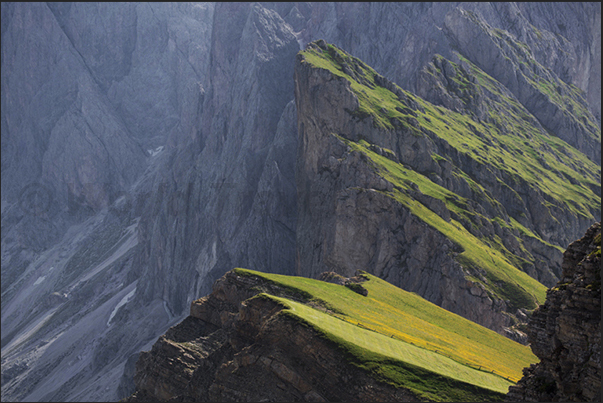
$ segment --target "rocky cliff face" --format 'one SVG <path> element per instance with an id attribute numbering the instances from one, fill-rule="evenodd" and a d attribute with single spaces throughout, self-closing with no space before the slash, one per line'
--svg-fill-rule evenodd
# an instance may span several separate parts
<path id="1" fill-rule="evenodd" d="M 556 286 L 548 291 L 546 302 L 535 311 L 530 320 L 527 332 L 531 348 L 541 361 L 524 370 L 524 376 L 516 386 L 510 387 L 507 401 L 601 401 L 601 364 L 600 360 L 601 344 L 601 227 L 599 222 L 590 227 L 582 238 L 570 244 L 563 257 L 563 277 Z"/>
<path id="2" fill-rule="evenodd" d="M 165 329 L 187 316 L 189 302 L 210 291 L 210 284 L 235 265 L 282 273 L 294 273 L 297 257 L 303 255 L 297 241 L 298 204 L 295 175 L 298 142 L 293 80 L 295 53 L 311 41 L 322 38 L 356 55 L 407 90 L 419 91 L 419 78 L 437 53 L 455 63 L 453 44 L 464 44 L 467 55 L 471 50 L 463 36 L 467 31 L 479 33 L 482 46 L 514 68 L 523 65 L 508 46 L 528 50 L 565 98 L 575 93 L 556 79 L 583 90 L 588 108 L 600 125 L 600 5 L 485 3 L 300 3 L 232 4 L 190 3 L 166 4 L 2 3 L 2 59 L 2 400 L 113 400 L 132 391 L 133 362 Z M 591 219 L 532 209 L 538 220 L 519 221 L 527 229 L 500 230 L 497 234 L 531 275 L 550 286 L 560 276 L 558 248 L 584 231 Z M 582 141 L 572 133 L 589 134 L 591 116 L 578 108 L 584 104 L 578 98 L 571 103 L 585 120 L 574 129 L 557 96 L 546 99 L 532 86 L 524 96 L 560 116 L 547 124 L 548 116 L 539 116 L 542 127 L 566 129 L 568 140 Z M 447 263 L 449 257 L 418 255 L 411 267 Z M 425 250 L 427 240 L 400 238 L 414 251 Z M 466 283 L 464 288 L 488 303 L 479 286 Z M 426 276 L 419 288 L 436 295 Z M 470 60 L 489 75 L 491 64 Z M 559 159 L 577 160 L 566 152 Z M 364 214 L 359 203 L 352 213 Z M 456 8 L 474 13 L 472 19 Z M 475 221 L 476 229 L 490 225 Z M 470 186 L 463 195 L 474 197 Z M 438 209 L 438 201 L 425 201 Z"/>
<path id="3" fill-rule="evenodd" d="M 534 295 L 520 303 L 513 299 L 529 286 L 523 285 L 510 294 L 494 292 L 494 283 L 508 282 L 510 277 L 487 278 L 493 274 L 483 260 L 471 263 L 458 256 L 471 253 L 447 227 L 450 222 L 458 223 L 487 248 L 499 242 L 499 248 L 516 267 L 551 285 L 559 269 L 554 257 L 557 250 L 544 240 L 522 238 L 506 223 L 521 222 L 541 234 L 549 231 L 540 225 L 551 221 L 557 207 L 570 222 L 569 228 L 585 225 L 584 216 L 573 214 L 568 205 L 558 204 L 550 210 L 536 200 L 552 200 L 550 191 L 508 170 L 508 165 L 523 164 L 514 157 L 502 164 L 483 158 L 491 151 L 471 150 L 474 139 L 486 150 L 494 142 L 503 145 L 515 135 L 500 124 L 499 117 L 510 127 L 519 124 L 537 136 L 547 133 L 523 107 L 520 120 L 503 107 L 514 96 L 492 78 L 486 84 L 484 71 L 464 60 L 465 67 L 438 57 L 425 74 L 432 97 L 461 115 L 454 115 L 441 109 L 431 114 L 432 106 L 393 84 L 353 57 L 320 40 L 298 55 L 296 67 L 296 99 L 300 140 L 297 165 L 298 211 L 298 274 L 314 276 L 329 269 L 349 276 L 358 269 L 367 270 L 405 289 L 412 291 L 445 308 L 504 334 L 514 334 L 508 329 L 515 320 L 525 321 L 524 309 L 534 309 Z M 466 119 L 471 121 L 455 126 L 454 132 L 464 132 L 462 142 L 443 134 L 448 126 Z M 598 216 L 597 194 L 588 192 L 591 206 L 585 216 Z M 478 202 L 464 207 L 450 202 L 455 196 Z M 481 123 L 489 121 L 496 126 L 495 132 L 489 132 Z M 433 217 L 424 216 L 417 206 L 424 206 Z M 566 237 L 574 232 L 556 231 L 554 236 Z M 596 165 L 585 161 L 588 170 L 597 170 Z"/>
<path id="4" fill-rule="evenodd" d="M 168 176 L 160 170 L 149 181 L 153 191 L 142 210 L 141 233 L 145 247 L 138 264 L 146 269 L 140 295 L 148 301 L 162 297 L 176 315 L 182 316 L 193 299 L 208 292 L 211 284 L 233 266 L 243 266 L 284 273 L 293 271 L 295 240 L 295 205 L 293 173 L 293 161 L 287 157 L 295 149 L 296 141 L 291 135 L 295 116 L 290 103 L 293 85 L 289 74 L 298 46 L 294 35 L 278 14 L 256 4 L 218 4 L 213 24 L 212 43 L 209 68 L 210 79 L 196 123 L 186 147 L 174 153 L 166 171 L 175 173 Z M 181 291 L 182 284 L 190 284 L 186 292 Z"/>
<path id="5" fill-rule="evenodd" d="M 272 300 L 252 297 L 262 291 L 299 300 L 295 294 L 256 277 L 242 276 L 232 271 L 217 281 L 211 294 L 192 303 L 189 317 L 162 336 L 149 352 L 142 352 L 136 366 L 135 380 L 137 391 L 124 401 L 403 401 L 420 401 L 419 397 L 404 388 L 396 388 L 376 381 L 365 372 L 349 363 L 338 349 L 312 329 L 284 315 L 276 315 L 284 308 Z"/>
<path id="6" fill-rule="evenodd" d="M 157 337 L 157 332 L 168 327 L 172 319 L 159 300 L 144 315 L 126 314 L 134 309 L 137 283 L 141 269 L 135 261 L 139 246 L 140 200 L 147 200 L 152 190 L 145 179 L 160 169 L 168 150 L 190 135 L 197 113 L 207 69 L 213 10 L 212 4 L 154 4 L 36 3 L 24 4 L 4 2 L 2 10 L 2 400 L 87 400 L 98 401 L 116 399 L 126 359 Z M 116 324 L 125 320 L 133 324 L 141 320 L 148 322 L 137 331 Z"/>

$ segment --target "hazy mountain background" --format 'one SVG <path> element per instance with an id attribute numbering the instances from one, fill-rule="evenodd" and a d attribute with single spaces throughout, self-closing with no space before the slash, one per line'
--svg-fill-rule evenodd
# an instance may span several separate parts
<path id="1" fill-rule="evenodd" d="M 601 75 L 601 4 L 597 3 L 47 3 L 1 3 L 2 332 L 2 401 L 114 401 L 133 392 L 133 366 L 139 351 L 148 349 L 160 334 L 187 315 L 191 301 L 210 292 L 212 282 L 234 266 L 285 274 L 314 275 L 299 265 L 296 171 L 298 140 L 293 74 L 296 53 L 312 40 L 323 39 L 360 58 L 393 82 L 438 104 L 447 101 L 421 84 L 422 73 L 436 54 L 452 60 L 457 51 L 499 82 L 545 129 L 567 142 L 600 167 Z M 579 90 L 584 122 L 577 125 L 575 113 L 522 83 L 521 64 L 511 49 L 518 45 L 537 62 L 539 75 Z M 571 227 L 557 228 L 549 222 L 529 221 L 530 228 L 552 245 L 563 247 L 583 234 L 593 220 L 576 218 Z M 548 283 L 554 282 L 561 253 L 550 257 Z"/>

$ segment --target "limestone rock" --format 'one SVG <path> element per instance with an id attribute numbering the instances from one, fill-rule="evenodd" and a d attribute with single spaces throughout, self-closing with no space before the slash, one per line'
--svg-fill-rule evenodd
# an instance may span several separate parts
<path id="1" fill-rule="evenodd" d="M 377 381 L 362 370 L 349 363 L 342 352 L 312 329 L 284 315 L 277 315 L 283 308 L 272 300 L 250 296 L 265 290 L 278 295 L 295 296 L 259 278 L 239 275 L 231 270 L 217 282 L 211 294 L 191 304 L 191 315 L 160 338 L 149 352 L 143 352 L 137 363 L 135 376 L 136 392 L 122 401 L 130 402 L 153 401 L 423 401 L 420 397 L 404 388 L 396 388 Z"/>
<path id="2" fill-rule="evenodd" d="M 563 266 L 563 277 L 556 286 L 548 291 L 546 302 L 533 313 L 527 329 L 528 338 L 533 352 L 540 358 L 541 362 L 524 369 L 524 376 L 516 386 L 510 387 L 506 401 L 601 401 L 601 364 L 600 360 L 601 342 L 601 227 L 600 222 L 592 225 L 583 237 L 569 245 L 564 255 Z"/>
<path id="3" fill-rule="evenodd" d="M 297 231 L 298 258 L 296 264 L 297 274 L 316 277 L 325 271 L 333 271 L 344 277 L 351 276 L 357 269 L 366 270 L 404 289 L 415 292 L 442 307 L 520 341 L 526 341 L 520 332 L 505 330 L 513 325 L 514 309 L 505 301 L 466 279 L 467 271 L 455 259 L 460 250 L 439 231 L 428 225 L 388 194 L 395 186 L 379 175 L 363 153 L 352 149 L 341 138 L 356 141 L 363 138 L 380 156 L 387 149 L 407 166 L 418 172 L 431 171 L 436 164 L 431 157 L 433 153 L 450 156 L 451 160 L 481 183 L 496 183 L 501 171 L 480 169 L 476 162 L 452 152 L 447 144 L 427 135 L 415 135 L 407 124 L 388 130 L 375 127 L 372 118 L 358 119 L 353 114 L 360 104 L 350 87 L 350 81 L 336 76 L 325 69 L 311 67 L 300 54 L 297 61 L 295 75 L 299 141 L 296 181 L 299 194 Z M 464 223 L 463 218 L 450 211 L 442 201 L 424 194 L 415 185 L 407 194 L 448 222 L 453 218 Z M 392 83 L 380 77 L 379 83 L 399 93 L 411 112 L 420 110 L 418 104 L 405 95 Z M 505 216 L 506 212 L 485 202 L 472 204 L 482 215 Z M 476 229 L 475 236 L 482 237 L 486 233 L 495 234 L 491 221 L 481 220 L 467 225 Z M 468 196 L 471 191 L 466 183 L 449 181 L 446 185 L 449 190 Z M 437 172 L 450 178 L 453 164 Z M 323 52 L 329 52 L 323 42 L 310 44 Z M 493 187 L 492 191 L 500 200 L 504 197 Z M 499 228 L 501 235 L 507 231 Z M 507 234 L 514 241 L 516 236 Z"/>
<path id="4" fill-rule="evenodd" d="M 596 3 L 380 3 L 265 3 L 252 5 L 223 3 L 1 3 L 2 74 L 1 152 L 2 166 L 2 369 L 17 368 L 2 386 L 2 400 L 106 401 L 120 398 L 134 384 L 128 362 L 188 313 L 189 302 L 209 292 L 212 283 L 235 265 L 292 274 L 298 252 L 296 245 L 299 200 L 313 196 L 296 187 L 297 119 L 293 85 L 295 53 L 309 42 L 320 38 L 337 44 L 378 69 L 383 76 L 409 90 L 416 90 L 420 71 L 437 54 L 455 62 L 451 41 L 443 29 L 446 16 L 458 8 L 478 13 L 483 22 L 528 45 L 536 61 L 564 81 L 586 92 L 588 105 L 600 122 L 600 6 Z M 457 253 L 450 244 L 442 243 L 443 254 L 430 261 L 424 251 L 442 238 L 407 238 L 385 232 L 378 238 L 383 251 L 375 261 L 384 266 L 397 241 L 407 242 L 406 279 L 435 301 L 441 287 L 453 290 L 442 305 L 456 310 L 456 292 L 474 297 L 471 317 L 483 317 L 497 302 L 456 287 L 465 285 L 446 253 Z M 550 263 L 561 260 L 557 249 L 526 236 L 522 239 L 535 260 L 525 270 L 543 282 L 553 284 L 561 272 Z M 360 212 L 375 192 L 392 191 L 392 186 L 351 163 L 355 155 L 342 165 L 355 169 L 371 192 L 344 193 L 338 210 L 342 215 Z M 589 223 L 568 221 L 562 212 L 555 213 L 558 224 L 536 208 L 527 215 L 537 217 L 539 234 L 553 245 L 564 245 L 570 231 L 582 233 Z M 450 183 L 473 198 L 469 184 L 446 174 L 453 162 L 432 163 L 428 155 L 415 153 L 413 141 L 403 155 L 389 154 L 384 144 L 379 154 L 395 160 L 413 159 L 425 169 L 434 167 L 433 182 Z M 475 227 L 496 233 L 508 249 L 519 249 L 518 234 L 483 222 Z M 335 152 L 320 165 L 324 172 L 336 173 L 346 150 L 334 143 Z M 425 266 L 442 265 L 443 280 L 431 283 Z M 447 209 L 425 198 L 435 213 L 447 218 Z M 405 220 L 410 233 L 423 234 L 419 223 Z M 500 202 L 521 209 L 514 198 L 502 195 Z M 23 343 L 11 344 L 33 328 L 38 329 Z M 339 235 L 351 233 L 355 225 L 350 221 Z M 486 172 L 475 171 L 483 179 L 496 180 Z M 376 197 L 378 208 L 391 207 Z M 328 268 L 322 267 L 306 275 L 317 275 Z"/>

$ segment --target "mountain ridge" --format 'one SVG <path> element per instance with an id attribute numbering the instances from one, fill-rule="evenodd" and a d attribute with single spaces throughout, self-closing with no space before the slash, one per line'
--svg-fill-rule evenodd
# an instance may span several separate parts
<path id="1" fill-rule="evenodd" d="M 512 350 L 522 356 L 527 348 L 508 340 L 469 321 L 464 321 L 410 293 L 406 293 L 371 275 L 360 273 L 353 279 L 347 279 L 366 288 L 368 293 L 358 294 L 342 285 L 325 283 L 317 280 L 235 269 L 216 282 L 212 294 L 192 303 L 190 316 L 160 339 L 150 352 L 141 355 L 136 374 L 137 392 L 125 401 L 171 400 L 254 400 L 259 399 L 312 401 L 386 399 L 392 401 L 458 399 L 501 399 L 510 383 L 506 380 L 500 385 L 498 372 L 502 371 L 508 376 L 519 377 L 519 367 L 506 372 L 500 363 L 515 361 L 506 356 Z M 392 325 L 398 328 L 395 338 L 387 333 L 391 328 L 372 330 L 381 319 L 365 322 L 362 312 L 373 309 L 365 305 L 381 307 L 386 297 L 397 302 L 397 307 L 390 310 L 405 315 L 405 320 L 391 320 Z M 460 346 L 465 337 L 470 337 L 476 345 L 502 355 L 499 362 L 482 363 L 487 354 L 475 354 L 469 358 L 458 358 L 465 352 L 464 348 L 441 351 L 449 341 Z M 403 323 L 420 320 L 421 315 L 429 326 L 436 326 L 442 334 L 431 339 L 432 345 L 423 346 L 421 325 L 408 326 Z M 427 389 L 412 376 L 413 372 L 434 382 Z M 412 342 L 401 342 L 398 335 L 405 338 L 417 331 Z M 477 360 L 467 368 L 456 361 Z M 497 394 L 481 390 L 477 386 L 498 390 Z M 504 344 L 505 348 L 496 347 L 493 339 Z M 439 379 L 433 371 L 442 372 L 444 379 Z M 379 344 L 371 342 L 375 337 L 383 338 Z M 528 354 L 523 357 L 528 363 L 533 357 Z M 357 304 L 358 314 L 353 313 L 353 304 Z M 442 335 L 452 330 L 453 338 Z M 426 357 L 436 361 L 431 365 Z M 390 372 L 381 371 L 388 366 Z"/>
<path id="2" fill-rule="evenodd" d="M 564 216 L 587 222 L 600 215 L 598 198 L 588 186 L 581 187 L 588 200 L 585 213 L 572 213 L 573 205 L 549 203 L 543 196 L 552 201 L 557 191 L 536 177 L 522 176 L 518 184 L 516 167 L 537 168 L 530 153 L 502 151 L 499 158 L 493 142 L 523 143 L 528 134 L 516 134 L 499 126 L 434 106 L 401 89 L 349 54 L 323 41 L 316 41 L 299 54 L 296 66 L 296 96 L 300 142 L 297 177 L 299 199 L 298 228 L 298 273 L 332 271 L 349 276 L 357 269 L 369 267 L 371 272 L 450 310 L 500 332 L 510 334 L 509 327 L 524 315 L 518 309 L 533 309 L 544 300 L 545 287 L 527 276 L 525 272 L 552 285 L 556 275 L 546 274 L 546 261 L 539 261 L 535 269 L 527 261 L 533 242 L 525 242 L 520 238 L 539 239 L 529 228 L 542 233 L 535 211 L 541 214 L 553 206 L 564 210 Z M 595 183 L 601 169 L 584 158 L 587 172 L 593 172 Z M 541 238 L 539 244 L 553 252 L 561 253 Z M 554 183 L 572 186 L 567 178 Z M 427 235 L 425 224 L 436 233 Z M 502 242 L 500 238 L 512 239 L 516 243 Z M 408 244 L 417 244 L 416 249 L 409 251 Z M 547 272 L 559 271 L 554 265 Z M 539 137 L 547 133 L 540 128 Z M 432 253 L 441 248 L 445 253 Z"/>
<path id="3" fill-rule="evenodd" d="M 212 284 L 234 266 L 294 275 L 297 256 L 296 233 L 298 213 L 295 170 L 298 142 L 293 83 L 295 53 L 320 37 L 368 63 L 389 80 L 437 105 L 479 114 L 479 108 L 464 108 L 464 101 L 486 99 L 486 87 L 469 85 L 460 67 L 470 72 L 474 66 L 493 78 L 493 73 L 450 46 L 457 38 L 477 27 L 484 50 L 521 69 L 523 54 L 533 58 L 553 79 L 549 82 L 572 96 L 572 85 L 581 90 L 596 124 L 600 125 L 600 5 L 596 3 L 238 3 L 36 4 L 3 2 L 1 15 L 2 63 L 2 400 L 116 400 L 132 392 L 134 364 L 140 351 L 149 349 L 159 335 L 186 316 L 191 301 L 209 292 Z M 591 224 L 587 219 L 564 214 L 563 198 L 544 199 L 547 208 L 529 212 L 540 221 L 534 228 L 521 217 L 493 222 L 467 213 L 471 235 L 497 233 L 509 259 L 546 284 L 554 284 L 560 275 L 561 251 Z M 459 197 L 474 198 L 495 211 L 492 196 L 450 166 L 459 162 L 426 154 L 425 166 L 437 159 L 446 180 L 463 185 L 455 190 Z M 447 217 L 447 204 L 423 187 L 413 194 L 431 209 Z M 579 161 L 572 149 L 550 142 L 558 158 Z M 429 239 L 420 245 L 409 242 L 408 250 L 429 252 Z M 510 101 L 521 98 L 502 86 L 497 91 Z M 441 86 L 445 91 L 426 96 L 418 91 Z M 560 177 L 574 176 L 547 159 Z M 514 195 L 498 202 L 516 202 L 518 212 L 525 208 Z M 371 146 L 375 155 L 389 155 L 387 147 Z M 488 292 L 464 282 L 476 297 Z M 584 198 L 576 197 L 575 211 L 584 210 Z M 473 13 L 476 18 L 461 18 L 457 8 Z M 418 277 L 416 287 L 434 289 Z M 435 54 L 449 61 L 446 71 Z M 600 195 L 599 182 L 590 191 Z M 579 175 L 575 186 L 586 184 Z M 421 89 L 418 78 L 428 78 Z"/>

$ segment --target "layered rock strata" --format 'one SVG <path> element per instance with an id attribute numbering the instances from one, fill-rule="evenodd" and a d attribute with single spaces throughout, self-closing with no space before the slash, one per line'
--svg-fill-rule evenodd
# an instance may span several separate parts
<path id="1" fill-rule="evenodd" d="M 276 315 L 284 308 L 272 300 L 254 296 L 262 291 L 299 301 L 301 296 L 256 277 L 241 276 L 232 270 L 216 282 L 211 294 L 192 303 L 189 317 L 171 329 L 155 343 L 151 351 L 141 353 L 136 366 L 135 380 L 137 391 L 124 401 L 397 401 L 423 401 L 412 392 L 376 381 L 364 371 L 352 365 L 335 345 L 319 335 L 315 330 L 285 315 Z M 360 279 L 339 278 L 344 282 L 356 284 Z"/>
<path id="2" fill-rule="evenodd" d="M 212 282 L 236 265 L 281 273 L 294 267 L 296 255 L 296 227 L 295 158 L 297 147 L 296 111 L 291 80 L 295 52 L 311 41 L 322 37 L 361 58 L 406 89 L 416 90 L 417 73 L 437 53 L 453 61 L 452 42 L 464 45 L 467 55 L 473 42 L 462 39 L 479 24 L 481 50 L 517 67 L 524 64 L 499 40 L 503 37 L 514 48 L 530 48 L 536 61 L 562 79 L 586 92 L 589 107 L 600 122 L 600 3 L 254 3 L 210 3 L 2 3 L 1 33 L 2 49 L 2 155 L 2 400 L 109 401 L 129 394 L 133 386 L 132 363 L 165 329 L 186 317 L 190 301 L 210 291 Z M 561 272 L 553 268 L 548 278 L 532 271 L 541 261 L 560 262 L 560 252 L 532 237 L 479 223 L 475 228 L 495 231 L 509 249 L 525 247 L 539 262 L 525 262 L 526 270 L 543 282 L 557 280 Z M 539 225 L 526 221 L 521 223 L 551 244 L 564 246 L 582 233 L 592 221 L 589 217 L 576 224 L 559 211 L 552 217 L 535 207 Z M 429 243 L 411 244 L 413 267 L 421 267 L 424 256 L 417 253 Z M 465 288 L 485 297 L 478 285 L 465 283 Z M 475 13 L 476 19 L 454 11 L 457 7 Z M 433 200 L 426 202 L 445 215 L 446 211 Z M 492 75 L 494 64 L 479 65 Z M 429 288 L 429 280 L 421 280 L 421 287 Z M 37 195 L 47 198 L 36 205 Z"/>
<path id="3" fill-rule="evenodd" d="M 535 311 L 530 319 L 527 334 L 534 354 L 540 358 L 541 362 L 524 369 L 524 376 L 517 385 L 510 387 L 507 397 L 508 401 L 554 402 L 585 401 L 601 401 L 601 288 L 601 224 L 596 222 L 582 238 L 572 243 L 564 254 L 563 267 L 563 277 L 556 286 L 548 291 L 546 302 Z"/>
<path id="4" fill-rule="evenodd" d="M 534 302 L 515 303 L 491 290 L 511 278 L 489 280 L 485 263 L 469 264 L 458 257 L 466 250 L 444 228 L 454 220 L 490 248 L 502 251 L 515 267 L 544 283 L 552 285 L 559 269 L 555 260 L 560 253 L 552 244 L 528 235 L 525 243 L 517 231 L 507 224 L 516 218 L 529 227 L 549 223 L 555 210 L 565 211 L 559 218 L 581 225 L 585 215 L 600 214 L 592 205 L 584 215 L 576 215 L 559 202 L 546 204 L 545 200 L 553 200 L 548 189 L 539 189 L 535 183 L 510 171 L 494 157 L 485 159 L 495 142 L 505 142 L 515 134 L 501 125 L 493 132 L 481 125 L 480 115 L 497 116 L 493 111 L 514 122 L 518 120 L 500 107 L 514 96 L 493 79 L 489 90 L 482 89 L 481 70 L 465 61 L 466 69 L 439 57 L 429 80 L 431 88 L 441 87 L 444 105 L 463 113 L 454 117 L 442 108 L 427 117 L 428 104 L 376 73 L 362 62 L 320 39 L 308 45 L 307 50 L 297 55 L 295 83 L 299 141 L 296 171 L 298 209 L 296 269 L 299 275 L 315 277 L 322 272 L 331 270 L 350 277 L 358 269 L 368 271 L 404 289 L 415 292 L 440 306 L 519 341 L 526 341 L 524 334 L 512 325 L 527 319 L 523 308 L 535 308 Z M 384 173 L 384 166 L 413 171 L 405 185 Z M 463 144 L 455 143 L 454 134 L 446 138 L 452 119 L 466 121 L 453 130 L 467 130 Z M 439 84 L 443 80 L 462 83 L 463 89 L 459 93 L 476 100 L 471 102 L 457 98 L 453 87 Z M 419 214 L 411 205 L 422 205 L 437 216 L 440 224 Z M 529 129 L 542 137 L 546 131 L 531 117 Z M 449 204 L 456 196 L 470 201 L 461 209 Z M 380 105 L 371 105 L 371 91 L 380 94 Z M 446 197 L 428 191 L 438 187 Z M 375 162 L 376 157 L 385 157 L 378 169 Z M 459 71 L 470 77 L 460 81 Z M 472 150 L 473 137 L 479 146 Z M 400 198 L 409 198 L 413 202 L 402 202 Z M 543 225 L 539 230 L 550 233 Z M 438 133 L 428 128 L 433 124 Z M 551 237 L 560 236 L 551 230 Z M 522 111 L 528 120 L 528 111 Z"/>

